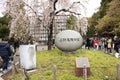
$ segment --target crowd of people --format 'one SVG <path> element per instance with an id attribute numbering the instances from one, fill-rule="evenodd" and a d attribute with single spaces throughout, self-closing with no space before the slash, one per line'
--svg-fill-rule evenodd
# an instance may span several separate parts
<path id="1" fill-rule="evenodd" d="M 119 51 L 120 47 L 120 38 L 116 36 L 113 38 L 109 37 L 108 39 L 108 37 L 104 38 L 96 38 L 98 37 L 91 38 L 87 38 L 86 41 L 85 39 L 83 43 L 85 43 L 82 45 L 86 46 L 84 47 L 89 49 L 92 48 L 98 50 L 103 50 L 107 52 L 108 53 L 120 53 Z"/>

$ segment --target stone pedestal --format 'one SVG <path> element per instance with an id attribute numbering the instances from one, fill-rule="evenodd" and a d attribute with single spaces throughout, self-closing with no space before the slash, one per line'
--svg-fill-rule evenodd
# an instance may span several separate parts
<path id="1" fill-rule="evenodd" d="M 76 58 L 75 61 L 75 72 L 77 76 L 83 76 L 84 72 L 84 67 L 85 65 L 87 70 L 86 73 L 87 71 L 87 76 L 91 75 L 90 74 L 90 65 L 87 57 L 78 57 L 80 58 Z"/>

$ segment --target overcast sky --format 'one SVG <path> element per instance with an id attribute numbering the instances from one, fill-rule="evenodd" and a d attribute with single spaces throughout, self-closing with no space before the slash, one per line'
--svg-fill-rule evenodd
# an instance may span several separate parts
<path id="1" fill-rule="evenodd" d="M 86 4 L 87 8 L 86 14 L 83 15 L 87 17 L 88 17 L 92 16 L 93 13 L 97 11 L 100 5 L 101 0 L 88 0 L 88 4 Z M 5 0 L 0 0 L 0 15 L 1 17 L 2 15 L 1 11 L 2 13 L 4 11 L 4 7 L 2 5 Z M 81 1 L 79 0 L 71 0 L 74 1 Z M 85 0 L 83 0 L 83 1 L 84 1 Z"/>
<path id="2" fill-rule="evenodd" d="M 85 14 L 84 12 L 84 16 L 88 17 L 92 16 L 94 12 L 98 11 L 98 10 L 100 6 L 101 0 L 87 0 L 88 2 L 84 4 L 86 7 L 87 9 Z M 81 1 L 85 2 L 85 0 L 70 0 L 73 1 Z"/>
<path id="3" fill-rule="evenodd" d="M 101 0 L 89 0 L 89 2 L 87 8 L 87 12 L 89 12 L 85 15 L 88 16 L 92 16 L 93 13 L 97 11 L 100 6 L 100 4 Z"/>

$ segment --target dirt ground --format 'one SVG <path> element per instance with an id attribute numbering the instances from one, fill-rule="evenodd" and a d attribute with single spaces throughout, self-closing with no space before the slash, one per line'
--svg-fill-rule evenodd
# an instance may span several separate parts
<path id="1" fill-rule="evenodd" d="M 4 80 L 8 80 L 8 77 L 11 75 L 12 71 L 13 70 L 9 70 L 9 71 L 1 76 Z"/>

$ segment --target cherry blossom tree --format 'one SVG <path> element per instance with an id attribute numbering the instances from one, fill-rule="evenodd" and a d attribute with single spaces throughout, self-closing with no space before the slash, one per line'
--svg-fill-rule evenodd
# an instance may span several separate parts
<path id="1" fill-rule="evenodd" d="M 25 7 L 25 5 L 23 1 L 21 0 L 7 0 L 6 3 L 6 13 L 7 13 L 9 18 L 11 19 L 9 24 L 10 28 L 10 37 L 14 35 L 17 36 L 18 36 L 24 40 L 28 37 L 25 37 L 29 35 L 29 23 L 28 14 L 27 16 L 26 11 L 24 7 Z"/>
<path id="2" fill-rule="evenodd" d="M 64 12 L 68 14 L 68 13 L 70 14 L 81 15 L 81 12 L 85 11 L 86 9 L 84 5 L 85 2 L 86 4 L 88 0 L 81 0 L 74 2 L 71 0 L 7 0 L 7 5 L 8 7 L 6 9 L 9 14 L 11 18 L 10 27 L 11 25 L 11 30 L 10 35 L 14 34 L 12 33 L 20 34 L 21 36 L 25 35 L 29 33 L 29 29 L 28 28 L 30 19 L 28 19 L 28 15 L 34 15 L 35 17 L 34 16 L 34 21 L 36 21 L 36 19 L 40 21 L 43 25 L 43 27 L 47 30 L 48 34 L 48 50 L 51 50 L 52 46 L 53 38 L 52 39 L 53 32 L 52 34 L 53 30 L 53 25 L 55 18 L 55 16 L 61 13 L 62 12 Z M 42 17 L 42 19 L 38 16 L 41 15 Z M 24 32 L 25 30 L 25 34 Z M 18 30 L 20 31 L 17 31 Z"/>

